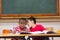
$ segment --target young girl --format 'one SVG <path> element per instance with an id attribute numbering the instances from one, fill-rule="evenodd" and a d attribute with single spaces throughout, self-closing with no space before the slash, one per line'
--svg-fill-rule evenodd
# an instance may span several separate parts
<path id="1" fill-rule="evenodd" d="M 34 17 L 30 17 L 29 19 L 28 17 L 28 24 L 30 27 L 30 31 L 32 32 L 41 31 L 41 32 L 45 30 L 44 26 L 43 26 L 39 24 L 40 25 L 36 25 L 36 19 Z M 49 38 L 47 37 L 34 37 L 33 40 L 49 40 Z"/>
<path id="2" fill-rule="evenodd" d="M 16 33 L 28 32 L 28 30 L 26 26 L 27 22 L 25 18 L 20 18 L 19 21 L 19 26 L 13 28 L 13 30 L 11 30 L 11 33 L 17 34 Z M 23 37 L 18 38 L 16 37 L 17 38 L 12 38 L 12 40 L 24 40 Z"/>

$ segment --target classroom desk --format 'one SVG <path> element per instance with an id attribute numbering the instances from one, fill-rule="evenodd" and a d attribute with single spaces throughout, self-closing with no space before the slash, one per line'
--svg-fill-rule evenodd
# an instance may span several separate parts
<path id="1" fill-rule="evenodd" d="M 17 37 L 26 36 L 33 37 L 37 36 L 44 37 L 60 37 L 60 34 L 0 34 L 0 38 L 10 38 Z"/>

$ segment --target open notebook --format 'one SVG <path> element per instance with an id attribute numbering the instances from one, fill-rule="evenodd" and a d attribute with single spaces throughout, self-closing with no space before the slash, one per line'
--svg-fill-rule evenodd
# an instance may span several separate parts
<path id="1" fill-rule="evenodd" d="M 38 31 L 34 31 L 36 32 L 23 32 L 19 34 L 43 34 L 49 32 L 47 31 L 42 31 L 44 32 Z"/>
<path id="2" fill-rule="evenodd" d="M 35 34 L 47 34 L 48 31 L 47 30 L 43 31 L 42 32 L 40 31 L 30 32 L 28 33 Z"/>
<path id="3" fill-rule="evenodd" d="M 56 32 L 48 31 L 49 30 L 45 30 L 43 31 L 41 33 L 41 31 L 29 32 L 23 32 L 19 34 L 54 34 Z"/>

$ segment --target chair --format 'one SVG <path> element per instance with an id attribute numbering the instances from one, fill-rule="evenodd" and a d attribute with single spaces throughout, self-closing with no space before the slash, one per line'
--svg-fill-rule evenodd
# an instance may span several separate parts
<path id="1" fill-rule="evenodd" d="M 46 30 L 53 31 L 54 31 L 54 28 L 52 27 L 46 27 Z"/>
<path id="2" fill-rule="evenodd" d="M 52 27 L 46 27 L 46 31 L 47 30 L 54 32 L 54 28 Z M 52 39 L 53 40 L 53 36 Z"/>
<path id="3" fill-rule="evenodd" d="M 2 32 L 2 34 L 9 34 L 10 32 L 11 31 L 7 29 L 3 29 Z M 4 40 L 12 40 L 9 38 L 4 38 Z"/>
<path id="4" fill-rule="evenodd" d="M 7 34 L 10 33 L 10 30 L 6 29 L 3 29 L 2 32 L 3 34 Z"/>

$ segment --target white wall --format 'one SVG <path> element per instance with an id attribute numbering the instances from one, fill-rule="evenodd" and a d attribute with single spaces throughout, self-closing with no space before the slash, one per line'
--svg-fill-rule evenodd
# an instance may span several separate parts
<path id="1" fill-rule="evenodd" d="M 18 25 L 18 20 L 14 20 L 16 19 L 12 20 L 0 20 L 0 34 L 2 34 L 2 30 L 5 29 L 12 29 L 10 28 L 14 27 Z M 60 29 L 60 21 L 57 21 L 58 20 L 60 19 L 57 19 L 56 21 L 52 20 L 54 21 L 44 21 L 43 23 L 42 19 L 40 22 L 37 22 L 45 26 L 46 27 L 53 27 L 55 32 L 59 29 Z M 54 38 L 55 40 L 59 40 L 59 38 Z M 0 40 L 4 40 L 2 39 L 0 39 Z M 45 20 L 47 20 L 46 18 Z M 48 20 L 49 20 L 49 19 L 48 18 Z M 51 19 L 50 18 L 50 20 L 51 20 Z"/>

